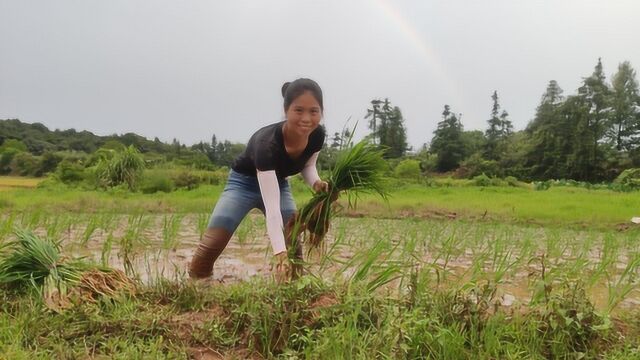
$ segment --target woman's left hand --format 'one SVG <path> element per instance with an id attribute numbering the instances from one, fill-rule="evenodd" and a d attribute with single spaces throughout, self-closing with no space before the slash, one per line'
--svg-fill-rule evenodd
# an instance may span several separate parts
<path id="1" fill-rule="evenodd" d="M 317 180 L 313 185 L 313 190 L 316 192 L 328 192 L 329 190 L 329 186 L 328 182 L 321 180 Z"/>

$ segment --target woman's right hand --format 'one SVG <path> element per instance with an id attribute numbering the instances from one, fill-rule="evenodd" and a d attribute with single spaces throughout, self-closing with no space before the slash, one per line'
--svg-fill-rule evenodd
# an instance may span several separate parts
<path id="1" fill-rule="evenodd" d="M 286 283 L 290 281 L 291 271 L 291 263 L 289 259 L 286 250 L 275 255 L 276 260 L 275 273 L 275 278 L 278 283 Z"/>

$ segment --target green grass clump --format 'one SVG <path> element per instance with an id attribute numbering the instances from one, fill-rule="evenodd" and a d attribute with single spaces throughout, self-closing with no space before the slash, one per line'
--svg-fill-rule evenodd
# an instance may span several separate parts
<path id="1" fill-rule="evenodd" d="M 8 242 L 0 259 L 0 284 L 18 286 L 29 284 L 42 285 L 46 283 L 61 284 L 75 284 L 80 280 L 82 272 L 87 269 L 86 265 L 78 261 L 64 261 L 60 253 L 60 248 L 59 244 L 41 239 L 28 231 L 18 229 L 14 232 L 19 240 L 12 242 Z"/>
<path id="2" fill-rule="evenodd" d="M 70 298 L 72 290 L 80 297 L 92 300 L 97 296 L 112 296 L 119 290 L 124 288 L 131 291 L 134 284 L 119 271 L 105 268 L 100 269 L 79 259 L 67 258 L 61 254 L 60 244 L 52 241 L 40 238 L 28 230 L 16 229 L 15 233 L 17 240 L 3 244 L 0 254 L 0 286 L 17 289 L 32 287 L 40 291 L 50 309 L 59 310 L 72 306 Z"/>

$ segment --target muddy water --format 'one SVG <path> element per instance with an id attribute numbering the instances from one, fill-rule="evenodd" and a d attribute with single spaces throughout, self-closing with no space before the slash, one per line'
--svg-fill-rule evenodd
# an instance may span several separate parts
<path id="1" fill-rule="evenodd" d="M 578 260 L 586 261 L 584 281 L 612 247 L 616 248 L 610 269 L 621 274 L 634 253 L 640 250 L 636 241 L 623 235 L 498 225 L 459 223 L 455 221 L 354 219 L 338 218 L 334 222 L 325 242 L 329 258 L 315 252 L 308 260 L 308 271 L 327 279 L 337 276 L 342 278 L 351 276 L 359 265 L 355 263 L 350 267 L 343 264 L 351 259 L 368 253 L 375 242 L 381 240 L 389 244 L 388 253 L 383 252 L 376 264 L 394 262 L 406 262 L 418 267 L 436 272 L 442 283 L 437 286 L 455 286 L 472 280 L 482 281 L 493 277 L 497 255 L 505 256 L 514 264 L 501 279 L 496 299 L 506 306 L 529 303 L 537 279 L 541 278 L 541 263 L 527 259 L 545 256 L 547 276 L 555 276 L 554 271 L 569 272 Z M 97 226 L 88 236 L 86 230 L 92 220 L 92 214 L 72 222 L 56 235 L 62 242 L 66 253 L 91 259 L 99 263 L 105 261 L 111 267 L 124 269 L 122 247 L 124 238 L 132 239 L 129 257 L 136 274 L 143 282 L 150 283 L 159 278 L 183 281 L 192 255 L 199 241 L 206 214 L 184 216 L 178 219 L 177 232 L 173 235 L 167 235 L 168 215 L 144 215 L 139 221 L 129 216 L 118 216 Z M 215 265 L 213 279 L 225 283 L 240 281 L 256 276 L 265 277 L 271 276 L 271 248 L 261 214 L 256 212 L 251 214 L 240 227 Z M 588 297 L 599 308 L 606 308 L 609 294 L 605 277 L 588 287 Z M 619 309 L 640 307 L 640 291 L 637 286 L 620 304 Z M 578 267 L 571 276 L 576 280 L 582 276 Z M 416 243 L 414 249 L 403 249 L 412 239 Z M 40 227 L 36 231 L 43 236 L 47 229 Z M 388 286 L 400 285 L 400 281 L 395 281 Z M 609 245 L 603 244 L 608 236 Z M 617 281 L 615 276 L 608 281 Z"/>
<path id="2" fill-rule="evenodd" d="M 179 229 L 170 242 L 174 243 L 170 246 L 164 244 L 163 224 L 164 218 L 159 216 L 153 216 L 139 238 L 133 241 L 133 249 L 129 255 L 136 275 L 145 283 L 150 283 L 159 278 L 181 281 L 187 278 L 188 265 L 200 239 L 196 216 L 186 216 L 181 219 Z M 253 276 L 270 276 L 270 244 L 266 234 L 258 234 L 253 223 L 258 219 L 258 214 L 251 214 L 249 219 L 243 223 L 215 264 L 213 279 L 222 282 L 241 281 Z M 65 244 L 76 256 L 85 256 L 100 264 L 106 257 L 109 266 L 124 270 L 123 257 L 120 244 L 122 238 L 127 235 L 128 220 L 123 218 L 118 221 L 111 233 L 112 239 L 111 251 L 106 252 L 104 246 L 110 235 L 97 229 L 84 246 L 69 240 Z M 76 230 L 82 234 L 84 229 Z"/>

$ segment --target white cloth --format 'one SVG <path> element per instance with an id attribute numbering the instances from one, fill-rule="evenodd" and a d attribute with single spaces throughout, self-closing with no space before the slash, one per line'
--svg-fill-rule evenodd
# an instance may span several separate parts
<path id="1" fill-rule="evenodd" d="M 278 181 L 275 170 L 257 171 L 257 177 L 265 210 L 267 232 L 272 244 L 274 255 L 286 251 L 286 247 L 283 229 L 283 221 L 280 209 L 280 190 Z"/>
<path id="2" fill-rule="evenodd" d="M 312 188 L 316 181 L 321 180 L 318 173 L 317 169 L 316 164 L 319 154 L 319 152 L 313 154 L 306 163 L 305 166 L 301 172 L 301 174 L 306 183 Z"/>
<path id="3" fill-rule="evenodd" d="M 257 177 L 265 210 L 267 233 L 270 239 L 273 249 L 274 255 L 286 251 L 286 245 L 284 235 L 284 226 L 280 206 L 280 188 L 275 170 L 261 171 L 257 170 Z M 315 152 L 306 163 L 301 173 L 306 183 L 311 187 L 320 179 L 316 166 L 316 164 L 319 152 Z"/>

